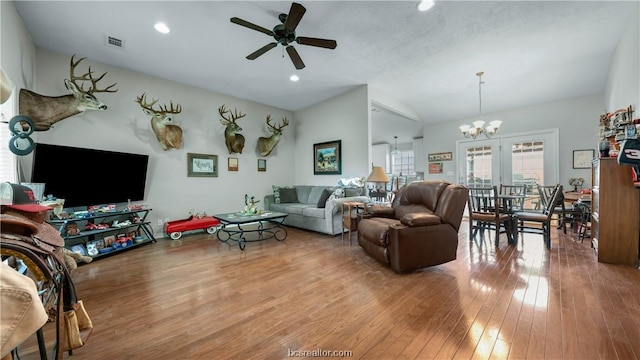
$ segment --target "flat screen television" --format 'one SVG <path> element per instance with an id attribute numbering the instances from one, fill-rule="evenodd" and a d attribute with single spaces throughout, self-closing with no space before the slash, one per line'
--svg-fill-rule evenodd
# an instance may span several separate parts
<path id="1" fill-rule="evenodd" d="M 137 154 L 37 143 L 34 152 L 31 183 L 45 183 L 44 195 L 52 195 L 58 198 L 65 199 L 65 207 L 84 207 L 94 205 L 110 204 L 144 200 L 148 161 L 149 155 Z"/>

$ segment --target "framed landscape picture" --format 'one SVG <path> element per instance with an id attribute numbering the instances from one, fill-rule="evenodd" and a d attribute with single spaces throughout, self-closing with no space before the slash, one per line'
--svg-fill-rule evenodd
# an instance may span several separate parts
<path id="1" fill-rule="evenodd" d="M 218 168 L 217 155 L 198 154 L 192 153 L 187 153 L 188 173 L 188 177 L 218 177 Z"/>
<path id="2" fill-rule="evenodd" d="M 314 175 L 327 175 L 340 174 L 342 173 L 341 154 L 341 140 L 337 140 L 328 142 L 313 144 L 314 157 Z"/>

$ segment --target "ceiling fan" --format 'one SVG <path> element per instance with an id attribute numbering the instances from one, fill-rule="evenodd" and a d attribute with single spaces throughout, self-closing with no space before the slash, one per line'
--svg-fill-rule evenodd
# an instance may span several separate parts
<path id="1" fill-rule="evenodd" d="M 296 69 L 303 69 L 305 65 L 295 48 L 291 44 L 295 42 L 302 45 L 314 46 L 331 49 L 335 49 L 338 43 L 334 40 L 296 36 L 295 30 L 301 19 L 306 11 L 305 7 L 300 4 L 294 2 L 291 6 L 289 14 L 280 14 L 278 17 L 282 24 L 278 24 L 271 30 L 265 28 L 236 17 L 230 19 L 231 22 L 266 34 L 273 37 L 275 41 L 268 44 L 245 57 L 250 60 L 254 60 L 279 44 L 285 46 L 287 52 Z"/>

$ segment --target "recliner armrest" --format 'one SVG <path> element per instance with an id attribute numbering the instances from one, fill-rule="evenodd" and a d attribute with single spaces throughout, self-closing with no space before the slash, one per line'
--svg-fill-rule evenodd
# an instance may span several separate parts
<path id="1" fill-rule="evenodd" d="M 400 220 L 403 225 L 411 227 L 424 226 L 437 225 L 443 223 L 440 217 L 436 215 L 427 213 L 410 213 L 412 214 L 407 214 L 403 216 Z"/>
<path id="2" fill-rule="evenodd" d="M 387 206 L 379 205 L 370 205 L 368 206 L 367 207 L 367 213 L 375 217 L 379 217 L 394 218 L 395 216 L 395 209 L 391 207 Z"/>

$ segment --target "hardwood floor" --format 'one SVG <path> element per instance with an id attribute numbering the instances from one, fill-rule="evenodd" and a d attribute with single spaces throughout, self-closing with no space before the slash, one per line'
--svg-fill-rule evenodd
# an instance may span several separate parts
<path id="1" fill-rule="evenodd" d="M 636 268 L 598 263 L 587 241 L 581 243 L 553 229 L 551 250 L 545 249 L 541 235 L 526 234 L 516 247 L 507 245 L 504 237 L 496 250 L 491 239 L 480 245 L 467 240 L 467 224 L 462 224 L 457 261 L 405 275 L 398 275 L 365 254 L 355 240 L 352 246 L 342 239 L 290 228 L 287 240 L 248 243 L 245 251 L 240 251 L 237 245 L 218 242 L 215 235 L 189 235 L 176 242 L 167 239 L 79 267 L 73 275 L 77 290 L 92 318 L 95 329 L 86 346 L 73 352 L 71 359 L 279 359 L 302 354 L 296 351 L 348 351 L 356 359 L 635 359 L 640 358 L 640 271 Z M 20 350 L 21 360 L 35 359 L 34 347 L 27 343 Z"/>

